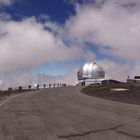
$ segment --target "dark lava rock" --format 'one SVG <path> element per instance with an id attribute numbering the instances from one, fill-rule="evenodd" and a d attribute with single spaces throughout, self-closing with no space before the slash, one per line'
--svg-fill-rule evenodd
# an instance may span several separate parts
<path id="1" fill-rule="evenodd" d="M 140 85 L 136 85 L 127 83 L 117 83 L 115 84 L 96 85 L 91 85 L 87 86 L 82 89 L 82 92 L 90 96 L 98 97 L 110 100 L 121 102 L 127 103 L 140 105 Z M 110 90 L 114 88 L 118 88 L 129 89 L 125 91 L 111 91 L 113 90 Z"/>

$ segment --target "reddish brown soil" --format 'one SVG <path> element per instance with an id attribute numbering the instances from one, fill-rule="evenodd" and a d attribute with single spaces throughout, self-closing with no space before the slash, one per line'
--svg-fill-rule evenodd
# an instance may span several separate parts
<path id="1" fill-rule="evenodd" d="M 127 103 L 140 105 L 140 85 L 136 85 L 124 83 L 121 83 L 117 84 L 113 84 L 97 85 L 91 85 L 83 88 L 82 91 L 84 93 L 90 96 L 93 96 L 102 98 L 115 101 Z M 130 89 L 127 91 L 111 91 L 112 88 L 121 88 Z"/>

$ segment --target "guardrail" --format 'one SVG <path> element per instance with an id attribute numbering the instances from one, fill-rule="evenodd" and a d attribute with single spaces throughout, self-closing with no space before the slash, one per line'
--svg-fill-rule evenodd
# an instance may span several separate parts
<path id="1" fill-rule="evenodd" d="M 43 89 L 51 88 L 66 87 L 67 85 L 68 84 L 61 83 L 57 84 L 38 84 L 35 86 L 31 85 L 25 86 L 13 87 L 9 87 L 8 90 L 1 91 L 0 89 L 0 96 L 8 95 L 9 96 L 12 94 L 22 93 L 30 91 L 38 90 Z"/>

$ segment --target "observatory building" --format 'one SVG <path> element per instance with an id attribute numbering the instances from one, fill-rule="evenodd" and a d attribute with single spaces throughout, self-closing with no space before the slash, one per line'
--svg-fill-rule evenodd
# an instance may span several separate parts
<path id="1" fill-rule="evenodd" d="M 93 62 L 89 63 L 86 63 L 81 67 L 77 73 L 77 76 L 80 84 L 86 85 L 93 84 L 101 84 L 102 81 L 105 80 L 105 72 L 101 66 Z"/>

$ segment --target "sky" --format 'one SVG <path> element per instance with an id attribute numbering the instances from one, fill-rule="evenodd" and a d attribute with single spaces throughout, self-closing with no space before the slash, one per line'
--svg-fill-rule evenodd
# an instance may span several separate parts
<path id="1" fill-rule="evenodd" d="M 39 84 L 47 83 L 53 83 L 55 76 L 55 81 L 59 83 L 61 82 L 75 85 L 77 82 L 77 71 L 81 65 L 82 65 L 86 62 L 95 62 L 101 65 L 106 72 L 106 79 L 114 79 L 122 81 L 126 81 L 127 77 L 128 76 L 132 77 L 140 74 L 140 54 L 139 56 L 140 48 L 140 23 L 140 0 L 0 0 L 0 89 L 4 89 L 11 87 L 26 86 L 35 82 Z"/>

